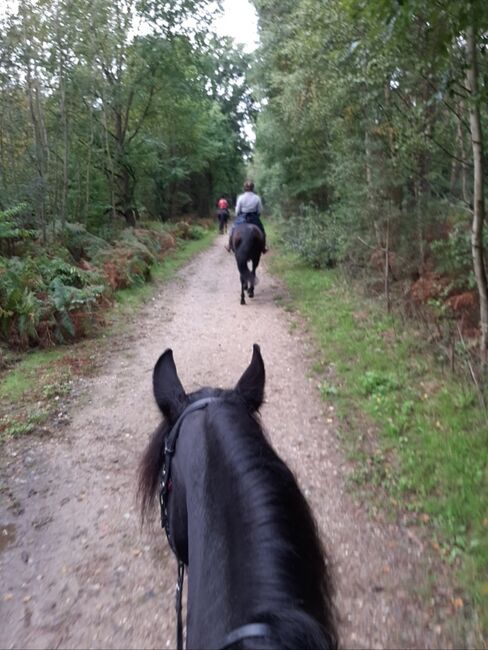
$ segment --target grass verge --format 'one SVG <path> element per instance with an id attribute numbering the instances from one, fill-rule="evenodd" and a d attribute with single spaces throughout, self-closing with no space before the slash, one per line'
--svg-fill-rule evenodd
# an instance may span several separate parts
<path id="1" fill-rule="evenodd" d="M 283 279 L 289 291 L 291 305 L 305 317 L 318 349 L 318 358 L 314 366 L 321 395 L 336 406 L 342 424 L 341 432 L 346 448 L 355 461 L 355 469 L 350 481 L 363 492 L 377 487 L 392 511 L 409 511 L 409 520 L 424 527 L 434 550 L 457 570 L 460 582 L 473 599 L 484 629 L 488 630 L 488 436 L 487 415 L 478 405 L 476 394 L 472 387 L 438 367 L 423 335 L 386 315 L 378 303 L 366 299 L 336 271 L 318 271 L 309 268 L 295 256 L 285 252 L 274 236 L 273 245 L 275 252 L 270 261 L 271 270 Z M 458 597 L 455 607 L 468 606 Z"/>
<path id="2" fill-rule="evenodd" d="M 69 396 L 76 377 L 90 375 L 97 362 L 97 349 L 102 345 L 102 339 L 121 332 L 127 326 L 128 318 L 147 300 L 153 295 L 157 284 L 169 281 L 184 264 L 209 246 L 215 237 L 215 230 L 209 230 L 199 239 L 181 241 L 178 247 L 170 253 L 157 265 L 151 269 L 152 282 L 117 291 L 115 304 L 105 315 L 106 324 L 93 338 L 47 350 L 34 350 L 22 355 L 9 355 L 16 356 L 16 365 L 0 374 L 0 444 L 6 440 L 36 431 L 41 434 L 49 432 L 48 424 L 56 416 L 60 422 L 66 421 L 64 402 Z"/>

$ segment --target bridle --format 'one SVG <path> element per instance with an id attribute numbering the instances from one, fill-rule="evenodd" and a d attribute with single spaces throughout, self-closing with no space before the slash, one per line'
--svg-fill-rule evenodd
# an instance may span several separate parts
<path id="1" fill-rule="evenodd" d="M 161 471 L 160 484 L 160 491 L 161 527 L 165 530 L 168 542 L 178 562 L 178 573 L 175 600 L 175 606 L 177 618 L 177 650 L 182 650 L 183 646 L 182 598 L 183 593 L 184 573 L 185 564 L 178 556 L 170 530 L 168 512 L 168 500 L 171 487 L 171 462 L 175 452 L 177 440 L 179 435 L 182 423 L 186 416 L 193 412 L 205 409 L 209 403 L 216 401 L 219 398 L 209 397 L 195 401 L 185 408 L 170 431 L 165 440 L 165 444 L 163 454 L 163 463 Z"/>
<path id="2" fill-rule="evenodd" d="M 178 573 L 175 600 L 175 605 L 177 620 L 177 650 L 183 650 L 182 600 L 185 564 L 178 556 L 170 530 L 168 512 L 168 500 L 171 489 L 171 463 L 176 449 L 176 445 L 183 421 L 187 415 L 197 411 L 206 409 L 208 405 L 221 399 L 217 397 L 207 397 L 191 403 L 181 414 L 166 437 L 163 454 L 163 461 L 160 479 L 160 494 L 159 498 L 161 511 L 161 526 L 165 530 L 168 542 L 178 562 Z M 247 638 L 274 638 L 271 626 L 265 623 L 250 623 L 233 630 L 225 637 L 224 642 L 220 649 L 224 650 Z"/>

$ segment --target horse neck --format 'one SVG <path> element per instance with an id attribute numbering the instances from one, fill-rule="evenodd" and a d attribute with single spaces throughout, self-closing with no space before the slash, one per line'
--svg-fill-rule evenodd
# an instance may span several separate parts
<path id="1" fill-rule="evenodd" d="M 202 647 L 218 645 L 231 630 L 254 621 L 259 614 L 276 612 L 308 599 L 323 602 L 320 584 L 310 589 L 311 583 L 321 581 L 312 567 L 301 567 L 291 540 L 287 538 L 287 523 L 283 524 L 283 509 L 276 506 L 283 501 L 282 489 L 288 494 L 297 489 L 291 476 L 267 443 L 258 424 L 245 412 L 231 413 L 232 409 L 222 416 L 216 417 L 206 431 L 185 436 L 186 453 L 185 482 L 188 534 L 188 644 Z M 295 582 L 290 575 L 290 564 L 299 577 Z M 283 486 L 283 475 L 294 483 Z M 303 522 L 290 520 L 290 525 L 301 526 Z M 285 508 L 293 508 L 293 503 L 288 503 Z"/>

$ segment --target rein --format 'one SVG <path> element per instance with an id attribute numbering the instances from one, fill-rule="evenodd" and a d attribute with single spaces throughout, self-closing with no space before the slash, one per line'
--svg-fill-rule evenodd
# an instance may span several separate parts
<path id="1" fill-rule="evenodd" d="M 187 415 L 200 410 L 204 410 L 209 404 L 219 400 L 219 397 L 209 397 L 195 401 L 185 408 L 170 431 L 165 441 L 160 482 L 160 490 L 161 526 L 165 530 L 168 542 L 178 562 L 178 574 L 176 590 L 175 605 L 177 620 L 177 650 L 183 650 L 182 598 L 183 594 L 184 572 L 185 564 L 178 557 L 169 527 L 168 508 L 168 499 L 171 488 L 171 462 L 175 453 L 177 441 L 183 421 Z M 273 638 L 271 626 L 264 623 L 251 623 L 232 630 L 225 638 L 220 650 L 224 650 L 247 638 Z"/>

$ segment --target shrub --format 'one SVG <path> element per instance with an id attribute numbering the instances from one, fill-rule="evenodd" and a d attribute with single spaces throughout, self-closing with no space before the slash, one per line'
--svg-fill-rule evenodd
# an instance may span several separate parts
<path id="1" fill-rule="evenodd" d="M 94 258 L 99 252 L 109 246 L 108 242 L 104 239 L 88 232 L 83 224 L 76 223 L 66 223 L 62 236 L 62 240 L 72 256 L 77 261 L 83 258 L 90 260 Z"/>
<path id="2" fill-rule="evenodd" d="M 81 224 L 67 224 L 64 232 L 53 236 L 49 256 L 39 242 L 30 241 L 27 249 L 30 253 L 22 257 L 0 257 L 0 339 L 6 340 L 11 347 L 24 349 L 32 345 L 46 346 L 59 342 L 65 342 L 88 334 L 100 321 L 100 312 L 114 290 L 144 283 L 149 279 L 152 266 L 176 245 L 175 237 L 163 227 L 156 224 L 151 229 L 131 228 L 123 231 L 119 240 L 113 245 L 102 239 L 89 234 Z M 182 234 L 187 238 L 200 239 L 205 231 L 200 226 L 180 225 Z M 60 245 L 63 240 L 67 247 Z"/>
<path id="3" fill-rule="evenodd" d="M 99 282 L 100 276 L 93 272 L 83 271 L 58 258 L 50 259 L 46 257 L 37 260 L 30 258 L 0 258 L 0 336 L 8 341 L 12 347 L 25 348 L 32 344 L 49 345 L 54 341 L 60 342 L 83 335 L 76 326 L 76 320 L 80 323 L 80 314 L 83 314 L 83 333 L 87 332 L 88 324 L 96 321 L 99 304 L 106 291 L 106 287 Z"/>
<path id="4" fill-rule="evenodd" d="M 298 216 L 291 217 L 284 222 L 283 235 L 286 248 L 298 254 L 308 264 L 315 268 L 334 268 L 340 260 L 343 243 L 343 237 L 336 219 L 332 214 L 320 212 L 314 205 L 303 207 Z"/>
<path id="5" fill-rule="evenodd" d="M 132 242 L 136 241 L 144 245 L 151 254 L 158 259 L 161 259 L 168 251 L 177 245 L 173 236 L 167 232 L 163 231 L 158 231 L 147 229 L 134 228 L 134 229 L 125 229 L 122 234 L 122 239 L 126 241 Z"/>
<path id="6" fill-rule="evenodd" d="M 31 339 L 37 339 L 37 328 L 42 315 L 42 300 L 38 298 L 36 294 L 43 289 L 42 279 L 30 260 L 25 265 L 19 258 L 12 258 L 8 260 L 0 257 L 0 335 L 15 347 L 26 347 Z"/>
<path id="7" fill-rule="evenodd" d="M 192 240 L 198 240 L 202 239 L 205 235 L 205 230 L 206 229 L 201 226 L 197 225 L 192 225 L 190 228 L 188 235 L 188 238 Z"/>
<path id="8" fill-rule="evenodd" d="M 431 247 L 436 259 L 436 271 L 451 278 L 453 287 L 458 288 L 473 288 L 476 286 L 472 266 L 470 230 L 464 221 L 455 224 L 445 240 L 432 241 Z"/>
<path id="9" fill-rule="evenodd" d="M 100 266 L 103 272 L 106 281 L 113 290 L 130 287 L 137 284 L 141 284 L 148 280 L 150 276 L 150 268 L 155 263 L 155 258 L 145 246 L 132 237 L 126 237 L 125 241 L 119 243 L 109 249 L 102 251 L 95 260 L 96 264 Z"/>
<path id="10" fill-rule="evenodd" d="M 23 216 L 28 210 L 28 204 L 22 203 L 14 207 L 0 212 L 0 253 L 4 248 L 7 254 L 12 254 L 15 242 L 21 240 L 26 240 L 34 237 L 35 233 L 32 229 L 26 228 L 23 222 Z"/>
<path id="11" fill-rule="evenodd" d="M 172 234 L 176 237 L 182 239 L 190 239 L 191 225 L 184 221 L 180 221 L 173 225 L 172 230 Z"/>

